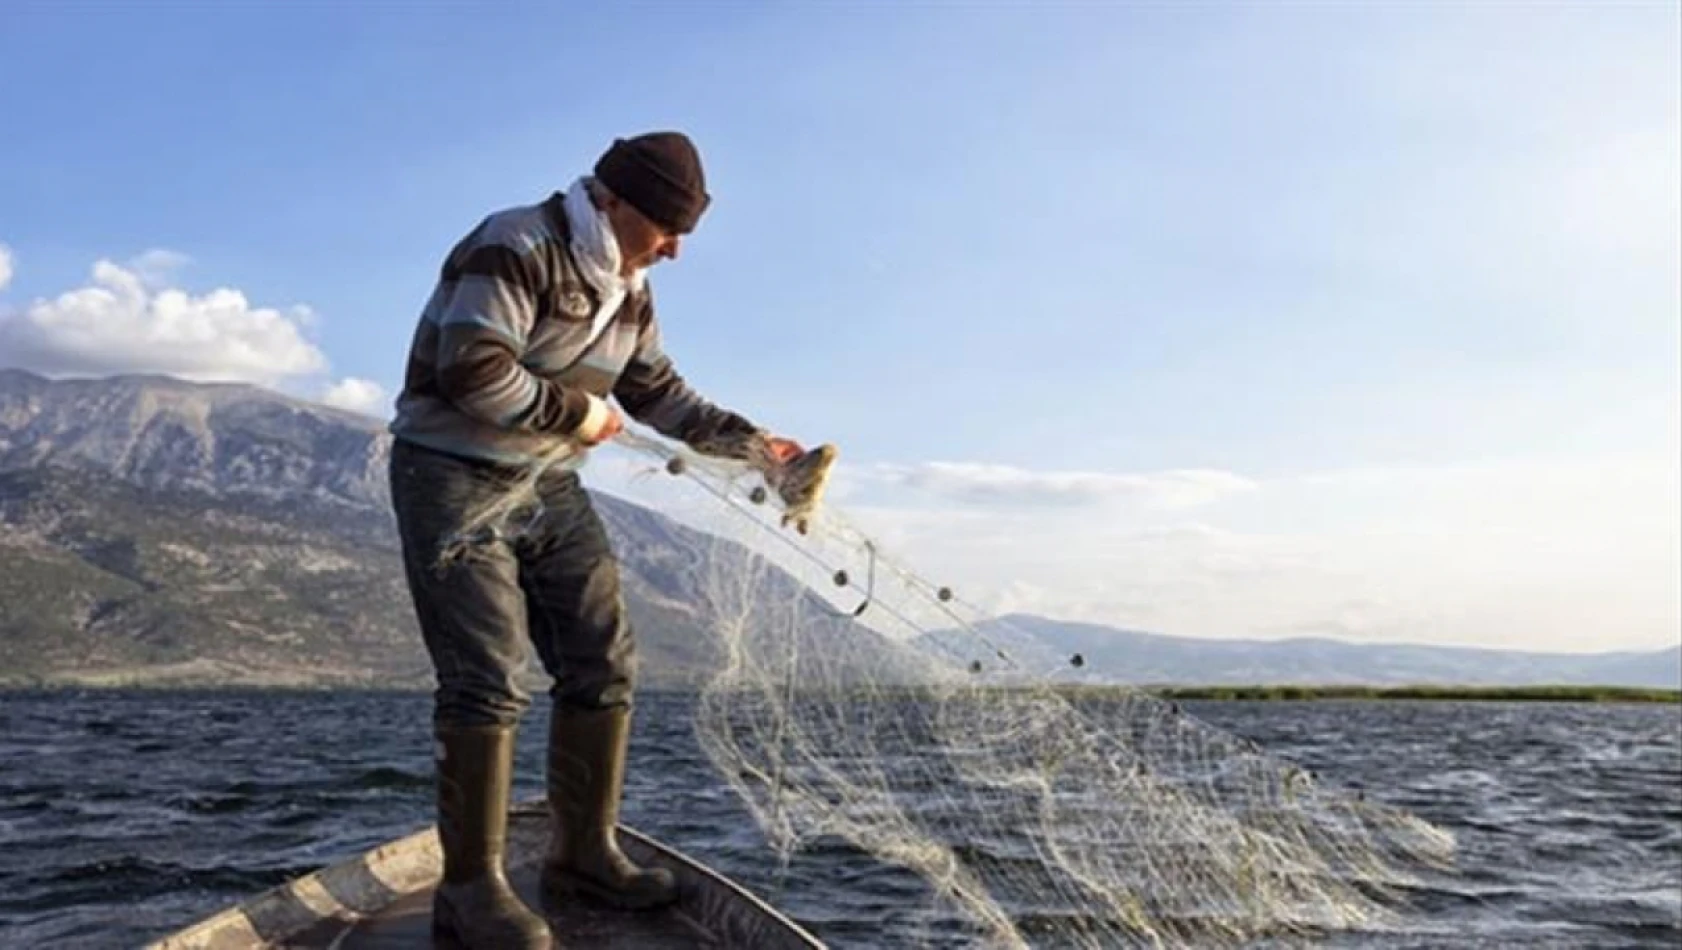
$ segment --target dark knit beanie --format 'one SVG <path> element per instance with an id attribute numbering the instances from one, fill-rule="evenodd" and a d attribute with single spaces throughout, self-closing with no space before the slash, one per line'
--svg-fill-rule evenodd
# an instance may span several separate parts
<path id="1" fill-rule="evenodd" d="M 672 233 L 687 234 L 693 230 L 710 202 L 698 153 L 691 140 L 680 132 L 654 132 L 627 139 L 616 139 L 597 161 L 593 173 L 601 183 L 660 227 Z"/>

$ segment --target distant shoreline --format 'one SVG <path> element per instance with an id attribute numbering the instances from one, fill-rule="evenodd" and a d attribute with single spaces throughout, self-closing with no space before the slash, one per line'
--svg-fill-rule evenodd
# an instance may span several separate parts
<path id="1" fill-rule="evenodd" d="M 1307 701 L 1330 700 L 1557 702 L 1590 703 L 1682 703 L 1682 690 L 1637 687 L 1556 685 L 1528 686 L 1403 686 L 1396 687 L 1314 685 L 1267 685 L 1263 686 L 1200 686 L 1151 688 L 1151 692 L 1165 699 L 1192 701 Z"/>

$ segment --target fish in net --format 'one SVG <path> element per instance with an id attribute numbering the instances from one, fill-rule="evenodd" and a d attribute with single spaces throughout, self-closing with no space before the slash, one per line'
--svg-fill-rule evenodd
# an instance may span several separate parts
<path id="1" fill-rule="evenodd" d="M 809 849 L 844 845 L 916 874 L 926 885 L 927 945 L 994 947 L 1219 947 L 1295 945 L 1332 931 L 1384 929 L 1397 923 L 1402 898 L 1425 874 L 1453 868 L 1454 837 L 1402 809 L 1334 787 L 1245 738 L 1218 729 L 1142 688 L 1077 688 L 1068 680 L 1085 662 L 1076 655 L 1052 665 L 1016 657 L 1014 632 L 947 586 L 917 574 L 822 499 L 837 452 L 827 445 L 785 465 L 752 446 L 698 452 L 627 430 L 615 442 L 640 462 L 630 498 L 686 524 L 687 545 L 703 548 L 673 562 L 682 608 L 708 632 L 711 673 L 699 691 L 694 729 L 715 770 L 747 807 L 786 871 Z M 498 497 L 440 557 L 464 557 L 478 538 L 518 532 L 540 508 L 534 490 L 542 465 Z M 545 465 L 571 455 L 564 446 Z"/>

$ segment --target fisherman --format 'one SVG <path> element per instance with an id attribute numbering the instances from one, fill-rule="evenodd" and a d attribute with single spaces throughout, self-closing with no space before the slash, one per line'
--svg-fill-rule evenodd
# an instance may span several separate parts
<path id="1" fill-rule="evenodd" d="M 664 130 L 612 142 L 591 170 L 542 202 L 491 213 L 453 247 L 419 319 L 391 432 L 390 482 L 409 588 L 437 683 L 433 711 L 438 825 L 445 869 L 433 903 L 433 930 L 473 950 L 547 948 L 552 940 L 546 921 L 517 897 L 505 877 L 504 858 L 515 732 L 531 698 L 516 682 L 528 637 L 552 682 L 546 784 L 553 831 L 540 878 L 545 899 L 580 893 L 625 908 L 654 908 L 676 900 L 675 882 L 665 869 L 636 867 L 615 840 L 631 720 L 635 646 L 611 544 L 576 471 L 589 450 L 623 431 L 624 414 L 706 455 L 785 462 L 801 455 L 801 447 L 707 401 L 684 380 L 664 352 L 646 271 L 678 252 L 710 203 L 698 152 L 686 134 Z M 515 534 L 493 534 L 465 558 L 440 566 L 440 547 L 466 530 L 472 517 L 562 445 L 577 451 L 539 476 L 537 519 Z"/>

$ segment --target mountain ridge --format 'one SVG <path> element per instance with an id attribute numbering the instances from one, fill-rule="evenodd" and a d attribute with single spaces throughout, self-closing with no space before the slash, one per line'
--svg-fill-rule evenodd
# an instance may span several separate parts
<path id="1" fill-rule="evenodd" d="M 0 683 L 356 684 L 424 687 L 431 677 L 403 577 L 386 472 L 391 440 L 377 420 L 239 384 L 206 384 L 142 375 L 60 381 L 13 369 L 0 376 Z M 613 495 L 591 491 L 620 559 L 627 606 L 637 634 L 645 684 L 693 687 L 719 666 L 722 648 L 706 612 L 706 565 L 751 566 L 752 552 Z M 852 672 L 879 677 L 899 656 L 895 647 L 861 626 L 819 620 L 800 636 L 847 646 Z M 796 580 L 770 567 L 758 581 L 771 598 L 792 606 L 816 601 Z M 536 687 L 542 678 L 533 661 L 526 680 Z"/>
<path id="2" fill-rule="evenodd" d="M 1555 653 L 1412 643 L 1360 643 L 1310 636 L 1271 640 L 1181 637 L 1119 628 L 1101 624 L 1012 613 L 976 625 L 991 641 L 1006 643 L 1016 663 L 1066 680 L 1157 685 L 1355 685 L 1388 686 L 1447 685 L 1472 686 L 1591 685 L 1682 689 L 1682 645 L 1650 650 Z M 959 639 L 953 631 L 937 631 L 924 636 L 928 646 L 965 662 L 991 663 L 993 659 Z M 1079 656 L 1079 668 L 1070 661 Z"/>
<path id="3" fill-rule="evenodd" d="M 0 373 L 0 683 L 373 683 L 425 687 L 430 674 L 403 583 L 385 472 L 391 441 L 381 420 L 240 383 L 201 383 L 153 374 L 55 380 L 17 368 Z M 1060 679 L 1124 683 L 1578 683 L 1597 675 L 1614 678 L 1594 685 L 1682 686 L 1682 646 L 1666 651 L 1560 655 L 1416 644 L 1365 644 L 1308 636 L 1279 641 L 1191 638 L 1019 614 L 983 621 L 979 629 L 1007 647 L 1026 669 Z M 628 608 L 638 632 L 645 684 L 693 686 L 720 661 L 699 581 L 713 558 L 750 559 L 752 553 L 612 494 L 592 491 L 622 562 Z M 875 656 L 860 674 L 890 678 L 922 661 L 856 624 L 820 620 L 801 636 L 858 657 Z M 927 633 L 918 646 L 960 661 L 993 661 L 953 630 Z M 817 601 L 793 577 L 768 572 L 767 602 Z M 1458 668 L 1471 658 L 1485 666 L 1473 676 Z"/>

